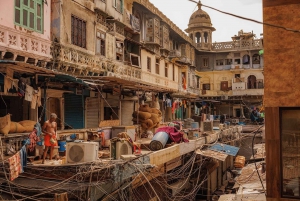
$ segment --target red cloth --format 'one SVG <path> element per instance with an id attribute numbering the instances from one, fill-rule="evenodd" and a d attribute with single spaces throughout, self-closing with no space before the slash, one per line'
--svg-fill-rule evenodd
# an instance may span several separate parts
<path id="1" fill-rule="evenodd" d="M 37 131 L 35 128 L 29 135 L 30 142 L 29 149 L 31 151 L 33 151 L 36 145 L 36 142 L 40 141 L 39 137 L 37 135 Z"/>
<path id="2" fill-rule="evenodd" d="M 10 181 L 12 181 L 16 178 L 18 177 L 21 172 L 21 167 L 20 156 L 20 152 L 17 153 L 8 159 L 9 166 L 10 170 Z"/>
<path id="3" fill-rule="evenodd" d="M 169 136 L 171 140 L 177 143 L 184 141 L 185 142 L 189 142 L 189 140 L 185 139 L 183 139 L 183 134 L 176 129 L 178 128 L 173 127 L 165 126 L 167 127 L 162 127 L 157 129 L 156 132 L 164 132 L 168 133 Z"/>

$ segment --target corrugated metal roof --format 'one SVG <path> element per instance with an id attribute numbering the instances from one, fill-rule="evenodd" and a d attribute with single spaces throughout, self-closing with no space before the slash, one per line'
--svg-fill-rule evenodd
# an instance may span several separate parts
<path id="1" fill-rule="evenodd" d="M 239 150 L 239 148 L 237 147 L 231 146 L 224 144 L 223 144 L 218 143 L 209 148 L 211 150 L 212 150 L 225 153 L 226 154 L 233 156 L 236 156 Z"/>

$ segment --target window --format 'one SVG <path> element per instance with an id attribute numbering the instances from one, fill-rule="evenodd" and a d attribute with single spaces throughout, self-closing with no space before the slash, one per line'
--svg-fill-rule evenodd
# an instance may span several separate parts
<path id="1" fill-rule="evenodd" d="M 210 84 L 203 84 L 202 87 L 203 90 L 210 90 Z"/>
<path id="2" fill-rule="evenodd" d="M 96 36 L 96 53 L 101 55 L 104 56 L 105 56 L 105 33 L 101 32 L 102 31 L 97 31 Z"/>
<path id="3" fill-rule="evenodd" d="M 232 63 L 232 59 L 225 59 L 225 65 L 231 65 Z"/>
<path id="4" fill-rule="evenodd" d="M 114 2 L 114 4 L 113 5 L 118 12 L 123 13 L 123 0 L 113 0 Z"/>
<path id="5" fill-rule="evenodd" d="M 281 155 L 281 176 L 282 174 L 281 181 L 281 185 L 282 197 L 286 197 L 295 199 L 300 200 L 300 195 L 299 193 L 300 185 L 299 179 L 300 171 L 299 163 L 300 159 L 300 151 L 299 147 L 300 139 L 300 108 L 280 108 L 280 129 L 281 151 L 280 149 Z"/>
<path id="6" fill-rule="evenodd" d="M 220 60 L 216 60 L 216 66 L 220 66 L 224 65 L 224 60 L 222 59 L 218 59 Z"/>
<path id="7" fill-rule="evenodd" d="M 116 60 L 121 61 L 123 61 L 123 41 L 117 40 L 116 41 Z"/>
<path id="8" fill-rule="evenodd" d="M 168 77 L 168 63 L 165 63 L 165 77 Z"/>
<path id="9" fill-rule="evenodd" d="M 43 33 L 43 0 L 15 0 L 15 24 L 40 33 Z"/>
<path id="10" fill-rule="evenodd" d="M 203 67 L 207 67 L 206 68 L 208 67 L 209 59 L 207 58 L 203 58 L 202 62 L 203 60 Z"/>
<path id="11" fill-rule="evenodd" d="M 80 47 L 85 48 L 86 48 L 86 22 L 81 19 L 72 15 L 71 20 L 71 36 L 72 44 L 73 44 Z"/>
<path id="12" fill-rule="evenodd" d="M 243 64 L 250 64 L 250 56 L 248 55 L 244 55 L 243 58 Z"/>
<path id="13" fill-rule="evenodd" d="M 159 74 L 159 70 L 160 60 L 158 59 L 156 59 L 156 70 L 155 68 L 156 74 Z"/>
<path id="14" fill-rule="evenodd" d="M 240 78 L 240 74 L 235 74 L 235 78 Z"/>
<path id="15" fill-rule="evenodd" d="M 150 73 L 151 71 L 151 58 L 149 57 L 147 57 L 147 69 Z"/>
<path id="16" fill-rule="evenodd" d="M 135 66 L 140 67 L 140 57 L 139 56 L 134 54 L 130 54 L 130 61 L 132 66 Z"/>
<path id="17" fill-rule="evenodd" d="M 173 62 L 172 67 L 173 77 L 173 81 L 175 81 L 175 66 Z"/>
<path id="18" fill-rule="evenodd" d="M 252 58 L 252 63 L 255 64 L 260 64 L 260 56 L 258 54 L 254 54 Z"/>
<path id="19" fill-rule="evenodd" d="M 199 89 L 200 87 L 200 77 L 196 76 L 196 88 Z"/>

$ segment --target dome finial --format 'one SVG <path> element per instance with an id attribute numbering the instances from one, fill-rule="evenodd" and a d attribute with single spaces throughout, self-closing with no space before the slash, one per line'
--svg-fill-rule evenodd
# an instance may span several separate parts
<path id="1" fill-rule="evenodd" d="M 198 4 L 197 2 L 198 8 L 200 11 L 201 9 L 202 4 L 200 0 L 199 0 Z"/>

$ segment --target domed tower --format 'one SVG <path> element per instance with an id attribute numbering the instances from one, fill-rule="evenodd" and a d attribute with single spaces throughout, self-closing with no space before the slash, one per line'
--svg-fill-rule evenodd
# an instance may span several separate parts
<path id="1" fill-rule="evenodd" d="M 189 22 L 188 27 L 185 31 L 189 34 L 189 37 L 193 39 L 194 43 L 196 44 L 197 49 L 202 50 L 211 50 L 212 38 L 212 32 L 216 30 L 212 25 L 210 17 L 206 12 L 201 9 L 202 5 L 200 0 L 197 5 L 198 6 L 198 10 L 193 13 L 190 18 Z"/>

